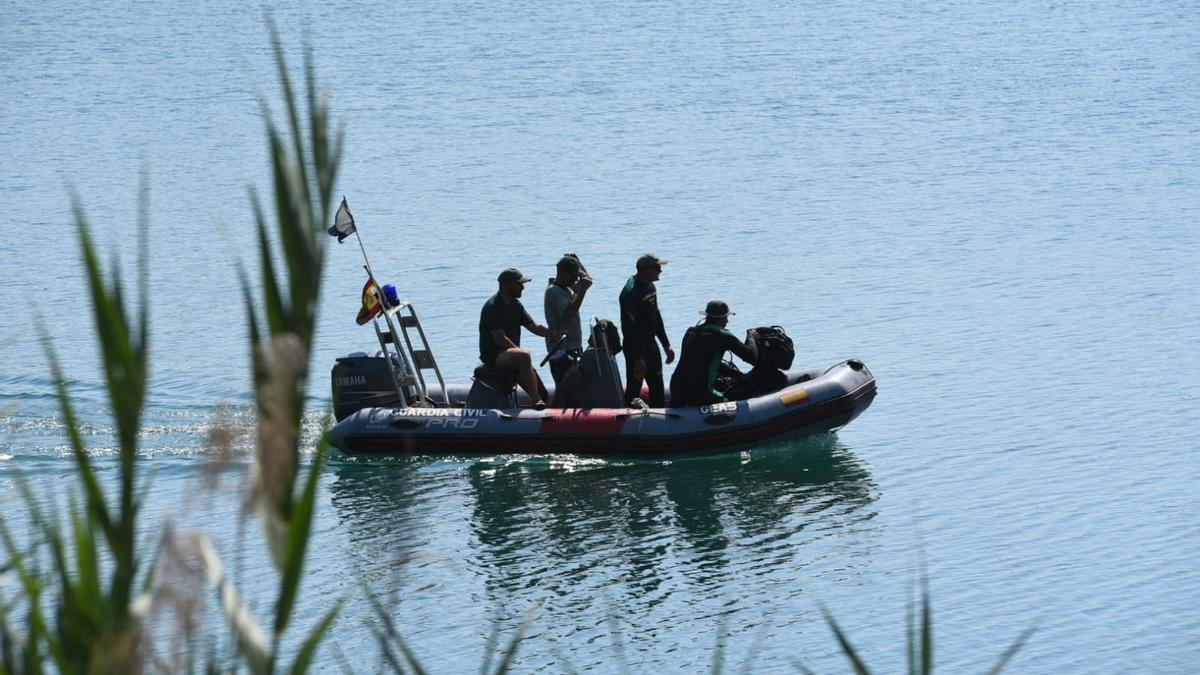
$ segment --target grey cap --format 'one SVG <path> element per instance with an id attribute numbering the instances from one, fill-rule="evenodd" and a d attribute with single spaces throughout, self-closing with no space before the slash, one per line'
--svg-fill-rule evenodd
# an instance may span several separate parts
<path id="1" fill-rule="evenodd" d="M 655 254 L 648 252 L 637 258 L 636 267 L 639 270 L 650 267 L 660 267 L 668 263 L 667 259 L 657 257 Z"/>
<path id="2" fill-rule="evenodd" d="M 706 309 L 700 313 L 712 318 L 724 318 L 737 313 L 730 310 L 726 302 L 718 300 L 714 300 L 707 303 Z"/>
<path id="3" fill-rule="evenodd" d="M 520 270 L 515 268 L 507 268 L 499 274 L 497 281 L 500 283 L 510 282 L 527 283 L 532 280 L 524 276 Z"/>

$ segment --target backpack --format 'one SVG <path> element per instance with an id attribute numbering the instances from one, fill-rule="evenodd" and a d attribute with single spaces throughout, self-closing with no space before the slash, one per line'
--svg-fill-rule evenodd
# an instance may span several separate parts
<path id="1" fill-rule="evenodd" d="M 600 347 L 596 344 L 597 340 L 597 332 L 602 334 L 607 345 L 610 355 L 615 356 L 622 351 L 621 335 L 619 330 L 615 324 L 611 321 L 606 319 L 596 319 L 592 329 L 592 333 L 588 340 L 588 347 Z"/>
<path id="2" fill-rule="evenodd" d="M 758 362 L 759 366 L 783 370 L 791 368 L 795 354 L 793 342 L 781 326 L 770 326 L 753 329 L 757 335 L 756 342 L 759 357 Z"/>

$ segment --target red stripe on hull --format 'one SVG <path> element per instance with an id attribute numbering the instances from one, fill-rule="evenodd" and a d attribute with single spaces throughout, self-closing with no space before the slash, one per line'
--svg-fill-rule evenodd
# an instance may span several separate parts
<path id="1" fill-rule="evenodd" d="M 539 434 L 545 435 L 584 434 L 604 434 L 611 435 L 618 434 L 630 417 L 629 413 L 623 410 L 601 409 L 572 409 L 562 411 L 561 415 L 547 418 L 542 421 L 539 428 Z"/>

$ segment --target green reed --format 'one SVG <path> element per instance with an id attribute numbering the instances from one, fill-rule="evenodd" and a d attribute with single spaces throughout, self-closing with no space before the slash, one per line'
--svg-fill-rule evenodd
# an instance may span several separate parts
<path id="1" fill-rule="evenodd" d="M 907 672 L 911 675 L 930 675 L 934 670 L 933 616 L 927 577 L 922 572 L 919 599 L 910 599 L 906 613 L 906 650 Z M 820 608 L 825 621 L 832 631 L 842 653 L 846 658 L 855 675 L 869 675 L 870 671 L 859 652 L 852 644 L 829 610 L 823 604 Z M 1031 626 L 1020 633 L 1004 651 L 988 671 L 988 675 L 998 675 L 1034 632 L 1036 627 Z M 804 673 L 812 673 L 806 668 L 798 665 L 798 670 Z"/>
<path id="2" fill-rule="evenodd" d="M 43 672 L 48 668 L 65 673 L 128 673 L 149 670 L 196 670 L 201 659 L 209 672 L 220 669 L 210 647 L 215 636 L 197 636 L 195 624 L 189 625 L 187 658 L 181 662 L 154 661 L 148 639 L 148 614 L 167 589 L 157 573 L 175 564 L 175 568 L 198 567 L 213 590 L 233 635 L 237 660 L 250 673 L 306 672 L 341 607 L 339 600 L 307 632 L 290 664 L 282 664 L 281 644 L 292 620 L 300 588 L 316 500 L 317 481 L 328 449 L 322 441 L 306 474 L 300 472 L 300 429 L 318 301 L 325 240 L 322 224 L 329 218 L 343 135 L 331 136 L 328 100 L 318 92 L 311 50 L 305 49 L 303 100 L 294 90 L 277 32 L 272 22 L 270 34 L 287 120 L 284 130 L 277 129 L 265 104 L 266 136 L 273 169 L 272 219 L 268 220 L 257 194 L 250 192 L 259 248 L 262 299 L 258 303 L 244 269 L 239 267 L 248 322 L 257 417 L 254 488 L 251 499 L 279 579 L 272 613 L 265 632 L 224 574 L 224 568 L 205 535 L 165 528 L 158 542 L 139 540 L 138 519 L 141 502 L 137 456 L 138 437 L 149 376 L 148 227 L 147 181 L 143 175 L 140 197 L 137 298 L 129 311 L 119 263 L 101 264 L 82 204 L 73 198 L 75 221 L 82 252 L 118 448 L 117 494 L 105 494 L 85 443 L 58 358 L 43 323 L 38 323 L 69 442 L 82 503 L 73 494 L 65 520 L 40 508 L 38 497 L 18 473 L 16 481 L 32 520 L 29 543 L 19 543 L 0 519 L 0 543 L 8 560 L 0 570 L 11 572 L 19 582 L 17 599 L 0 598 L 0 675 Z M 206 658 L 196 657 L 197 640 L 206 640 L 210 648 Z"/>
<path id="3" fill-rule="evenodd" d="M 96 476 L 57 356 L 41 318 L 37 322 L 67 433 L 83 501 L 82 507 L 72 498 L 65 531 L 59 518 L 40 509 L 31 488 L 18 473 L 16 481 L 32 518 L 32 544 L 21 548 L 1 520 L 0 533 L 9 566 L 20 580 L 25 615 L 24 630 L 17 631 L 10 620 L 17 606 L 6 602 L 0 610 L 0 673 L 41 673 L 48 659 L 59 672 L 131 672 L 140 669 L 143 612 L 149 579 L 137 541 L 137 520 L 141 501 L 135 490 L 137 479 L 137 438 L 148 382 L 147 260 L 145 234 L 148 229 L 146 179 L 142 176 L 137 316 L 128 314 L 119 267 L 113 262 L 111 280 L 107 283 L 80 201 L 72 199 L 100 346 L 103 375 L 108 392 L 118 446 L 119 474 L 115 499 L 106 495 Z"/>

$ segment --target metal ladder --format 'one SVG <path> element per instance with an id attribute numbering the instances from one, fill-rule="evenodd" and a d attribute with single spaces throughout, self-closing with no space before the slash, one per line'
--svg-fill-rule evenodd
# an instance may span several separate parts
<path id="1" fill-rule="evenodd" d="M 409 302 L 403 302 L 380 313 L 388 327 L 387 331 L 380 330 L 377 315 L 375 325 L 376 333 L 385 354 L 390 354 L 388 343 L 394 347 L 403 365 L 404 372 L 397 377 L 393 372 L 393 378 L 402 398 L 406 398 L 410 394 L 420 394 L 419 405 L 431 400 L 428 394 L 428 386 L 423 371 L 432 371 L 437 379 L 441 392 L 442 404 L 448 407 L 450 403 L 446 386 L 414 307 Z M 420 348 L 415 348 L 411 332 L 414 328 Z M 403 336 L 403 346 L 396 338 L 397 333 Z M 398 332 L 393 317 L 399 324 Z"/>

